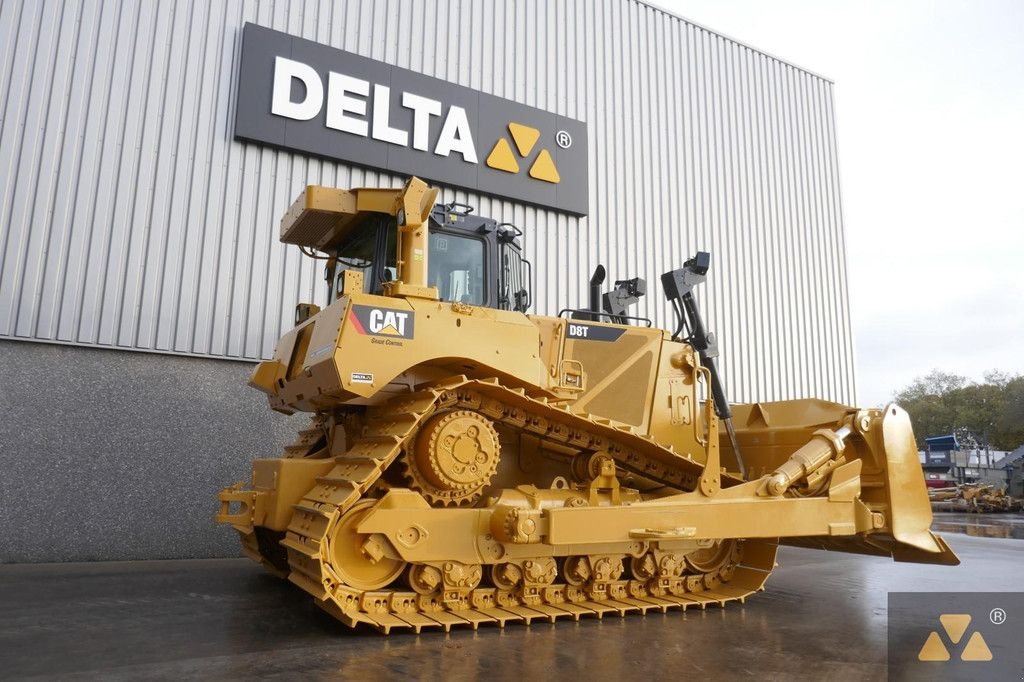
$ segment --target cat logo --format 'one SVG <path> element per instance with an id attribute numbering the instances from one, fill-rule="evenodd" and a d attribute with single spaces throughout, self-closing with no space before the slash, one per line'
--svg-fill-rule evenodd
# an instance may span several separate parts
<path id="1" fill-rule="evenodd" d="M 497 142 L 485 161 L 488 167 L 514 174 L 520 172 L 520 165 L 507 139 L 502 137 Z M 507 127 L 521 159 L 527 159 L 533 150 L 541 134 L 538 129 L 520 123 L 510 122 Z M 529 169 L 528 174 L 532 178 L 554 184 L 560 183 L 561 179 L 552 157 L 547 149 L 541 149 Z"/>
<path id="2" fill-rule="evenodd" d="M 399 338 L 412 339 L 414 334 L 414 313 L 410 311 L 361 305 L 353 305 L 349 320 L 358 333 L 365 335 L 386 336 Z"/>
<path id="3" fill-rule="evenodd" d="M 938 631 L 932 630 L 918 654 L 918 661 L 935 662 L 950 661 L 950 654 Z M 959 655 L 960 661 L 992 661 L 993 655 L 980 631 L 974 631 Z M 965 633 L 971 621 L 971 616 L 967 614 L 941 614 L 939 619 L 944 631 L 952 645 L 958 645 Z"/>

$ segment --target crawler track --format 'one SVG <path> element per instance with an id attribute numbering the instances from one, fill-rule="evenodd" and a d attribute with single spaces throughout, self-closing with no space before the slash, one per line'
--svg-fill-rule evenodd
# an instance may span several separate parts
<path id="1" fill-rule="evenodd" d="M 678 489 L 692 490 L 697 484 L 702 464 L 680 456 L 635 431 L 631 426 L 588 415 L 573 414 L 565 408 L 500 385 L 497 380 L 471 380 L 461 377 L 395 399 L 368 411 L 365 430 L 298 504 L 282 545 L 287 549 L 290 580 L 314 597 L 319 605 L 350 626 L 365 623 L 386 633 L 394 629 L 473 627 L 489 622 L 501 626 L 511 622 L 617 615 L 725 605 L 761 590 L 775 563 L 777 541 L 740 541 L 727 560 L 707 573 L 695 571 L 647 579 L 594 579 L 575 585 L 560 581 L 533 589 L 485 587 L 464 590 L 457 599 L 442 599 L 441 592 L 420 595 L 396 581 L 376 590 L 361 590 L 347 584 L 331 564 L 330 536 L 338 521 L 359 502 L 397 458 L 422 423 L 439 409 L 473 409 L 498 423 L 536 435 L 543 440 L 585 451 L 603 450 L 612 456 L 619 467 Z M 261 555 L 254 538 L 242 536 L 246 554 L 271 567 L 271 562 Z"/>

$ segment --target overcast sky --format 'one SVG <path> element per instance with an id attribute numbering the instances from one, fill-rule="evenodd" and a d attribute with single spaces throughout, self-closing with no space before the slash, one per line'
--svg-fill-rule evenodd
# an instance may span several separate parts
<path id="1" fill-rule="evenodd" d="M 989 368 L 1024 374 L 1024 0 L 853 2 L 797 0 L 657 0 L 651 3 L 835 81 L 840 169 L 848 247 L 859 403 L 866 405 L 884 404 L 896 391 L 935 367 L 979 380 Z"/>

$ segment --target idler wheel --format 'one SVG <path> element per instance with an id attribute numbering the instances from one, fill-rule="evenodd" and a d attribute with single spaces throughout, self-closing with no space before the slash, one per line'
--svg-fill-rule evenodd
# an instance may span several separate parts
<path id="1" fill-rule="evenodd" d="M 376 590 L 393 582 L 404 570 L 406 563 L 399 559 L 393 559 L 385 556 L 376 560 L 364 551 L 364 544 L 370 539 L 368 535 L 357 533 L 356 529 L 366 514 L 377 502 L 376 500 L 364 500 L 358 502 L 339 519 L 329 537 L 329 553 L 331 566 L 340 578 L 350 587 L 362 590 Z"/>
<path id="2" fill-rule="evenodd" d="M 719 541 L 710 547 L 697 550 L 686 555 L 685 561 L 691 572 L 701 574 L 713 572 L 739 560 L 740 550 L 737 540 L 733 539 Z"/>

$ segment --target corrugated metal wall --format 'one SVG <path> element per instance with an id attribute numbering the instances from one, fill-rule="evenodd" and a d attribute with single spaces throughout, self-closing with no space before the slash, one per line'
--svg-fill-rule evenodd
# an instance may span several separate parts
<path id="1" fill-rule="evenodd" d="M 536 310 L 549 313 L 585 302 L 585 280 L 598 261 L 608 265 L 611 277 L 646 276 L 651 291 L 639 311 L 671 326 L 657 277 L 701 248 L 713 251 L 713 270 L 702 296 L 710 328 L 718 332 L 730 394 L 737 399 L 776 399 L 812 395 L 850 401 L 854 393 L 844 236 L 838 183 L 832 83 L 644 4 L 628 0 L 510 1 L 231 2 L 116 0 L 8 0 L 0 5 L 0 336 L 247 359 L 268 355 L 298 300 L 323 297 L 313 264 L 275 242 L 278 218 L 303 185 L 398 185 L 400 178 L 232 141 L 233 101 L 241 25 L 250 21 L 588 122 L 591 154 L 590 216 L 582 219 L 450 190 L 442 196 L 477 205 L 480 212 L 525 227 L 527 251 L 536 264 Z"/>

